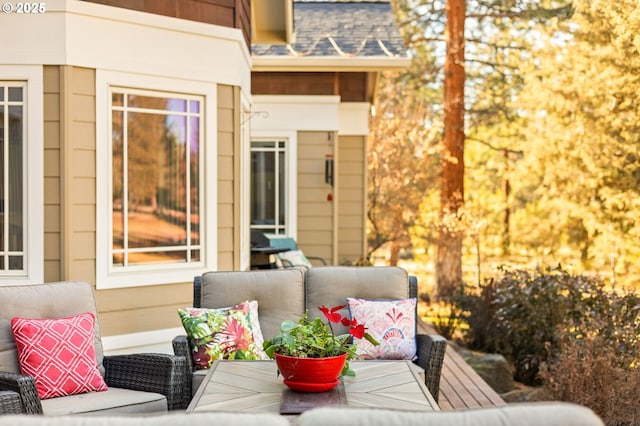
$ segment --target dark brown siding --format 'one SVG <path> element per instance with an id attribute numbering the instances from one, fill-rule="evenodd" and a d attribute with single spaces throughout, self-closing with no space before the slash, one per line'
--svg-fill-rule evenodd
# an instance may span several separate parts
<path id="1" fill-rule="evenodd" d="M 250 0 L 84 0 L 90 2 L 167 16 L 228 27 L 242 29 L 248 46 L 250 43 Z"/>
<path id="2" fill-rule="evenodd" d="M 253 72 L 252 77 L 252 93 L 256 95 L 340 95 L 343 102 L 368 102 L 367 85 L 368 74 L 358 72 L 348 73 L 316 72 Z"/>

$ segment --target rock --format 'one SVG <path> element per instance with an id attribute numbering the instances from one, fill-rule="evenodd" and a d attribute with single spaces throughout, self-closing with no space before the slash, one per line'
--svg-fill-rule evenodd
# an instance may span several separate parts
<path id="1" fill-rule="evenodd" d="M 543 387 L 532 387 L 516 382 L 514 388 L 508 392 L 500 394 L 504 401 L 508 403 L 521 402 L 548 401 L 553 399 Z"/>
<path id="2" fill-rule="evenodd" d="M 468 352 L 461 354 L 465 360 L 496 392 L 500 394 L 508 392 L 514 389 L 513 371 L 510 365 L 502 355 L 498 354 L 487 354 Z"/>

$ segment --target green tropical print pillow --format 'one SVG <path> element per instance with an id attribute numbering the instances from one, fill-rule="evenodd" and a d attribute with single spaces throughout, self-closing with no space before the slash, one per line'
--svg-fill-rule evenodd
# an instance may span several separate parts
<path id="1" fill-rule="evenodd" d="M 205 369 L 210 367 L 214 360 L 223 359 L 239 359 L 252 360 L 261 359 L 257 346 L 254 340 L 250 322 L 250 310 L 249 303 L 245 302 L 229 308 L 216 309 L 194 308 L 178 309 L 178 313 L 181 319 L 184 328 L 192 344 L 192 356 L 195 369 Z"/>

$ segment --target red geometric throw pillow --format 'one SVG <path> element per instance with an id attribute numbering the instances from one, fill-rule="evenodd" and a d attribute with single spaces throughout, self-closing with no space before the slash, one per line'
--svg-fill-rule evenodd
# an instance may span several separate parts
<path id="1" fill-rule="evenodd" d="M 38 394 L 42 399 L 88 392 L 106 390 L 107 386 L 97 367 L 94 346 L 94 331 L 95 317 L 93 313 L 88 312 L 75 316 L 57 319 L 35 319 L 16 317 L 11 320 L 11 326 L 17 348 L 21 374 L 34 377 Z"/>

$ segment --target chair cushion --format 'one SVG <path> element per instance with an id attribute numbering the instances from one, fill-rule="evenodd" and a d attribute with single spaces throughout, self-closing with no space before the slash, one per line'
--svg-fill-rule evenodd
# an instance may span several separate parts
<path id="1" fill-rule="evenodd" d="M 210 425 L 239 426 L 289 426 L 290 424 L 287 418 L 276 414 L 258 413 L 201 412 L 190 413 L 171 412 L 163 415 L 132 416 L 128 417 L 117 415 L 108 416 L 104 415 L 94 416 L 82 415 L 58 417 L 59 418 L 49 417 L 45 419 L 40 416 L 26 416 L 22 415 L 0 416 L 0 425 L 15 426 L 41 426 L 45 424 L 49 426 L 187 426 Z"/>
<path id="2" fill-rule="evenodd" d="M 17 348 L 21 373 L 34 377 L 40 399 L 44 399 L 93 391 L 107 390 L 107 386 L 97 367 L 93 344 L 95 317 L 93 313 L 89 312 L 78 315 L 56 319 L 35 319 L 18 317 L 12 318 L 11 325 Z"/>
<path id="3" fill-rule="evenodd" d="M 300 266 L 308 268 L 312 268 L 312 264 L 308 259 L 301 250 L 289 250 L 289 251 L 278 253 L 277 257 L 283 265 L 287 267 L 292 266 Z"/>
<path id="4" fill-rule="evenodd" d="M 368 332 L 379 344 L 375 346 L 366 339 L 353 339 L 357 345 L 357 354 L 363 359 L 401 359 L 414 360 L 416 356 L 416 313 L 417 299 L 413 298 L 387 301 L 347 298 L 347 303 L 351 318 L 364 325 Z"/>
<path id="5" fill-rule="evenodd" d="M 308 309 L 310 318 L 322 317 L 322 313 L 316 308 L 323 306 L 331 307 L 345 305 L 348 297 L 372 300 L 393 300 L 409 298 L 409 279 L 407 271 L 398 267 L 381 267 L 330 266 L 326 267 L 320 266 L 311 268 L 306 271 L 306 309 Z M 340 324 L 335 324 L 334 329 L 337 334 L 343 334 L 348 332 L 347 328 Z M 346 306 L 340 313 L 344 316 L 348 316 L 348 310 Z"/>
<path id="6" fill-rule="evenodd" d="M 206 308 L 220 308 L 231 306 L 243 300 L 257 300 L 258 302 L 260 328 L 265 339 L 269 339 L 279 333 L 280 325 L 285 320 L 300 317 L 304 312 L 304 274 L 300 269 L 296 268 L 289 269 L 241 271 L 225 272 L 208 272 L 202 275 L 201 294 L 201 307 Z"/>
<path id="7" fill-rule="evenodd" d="M 0 286 L 0 338 L 0 371 L 19 373 L 20 371 L 16 347 L 11 329 L 10 320 L 15 317 L 42 318 L 58 318 L 67 317 L 91 311 L 97 318 L 95 300 L 92 286 L 86 282 L 72 281 L 62 282 L 38 285 Z M 100 371 L 104 374 L 103 359 L 103 351 L 101 342 L 99 321 L 96 321 L 95 327 L 94 346 L 96 361 Z"/>
<path id="8" fill-rule="evenodd" d="M 113 387 L 109 387 L 105 392 L 93 392 L 48 399 L 41 401 L 44 416 L 57 416 L 69 414 L 86 414 L 90 415 L 154 413 L 167 412 L 168 408 L 166 397 L 161 394 Z"/>
<path id="9" fill-rule="evenodd" d="M 545 402 L 543 403 L 513 403 L 505 406 L 451 411 L 420 412 L 369 408 L 318 408 L 307 411 L 300 416 L 296 424 L 300 426 L 325 426 L 329 423 L 333 426 L 480 426 L 537 426 L 541 425 L 550 426 L 604 426 L 602 420 L 588 408 L 576 404 L 557 402 Z"/>
<path id="10" fill-rule="evenodd" d="M 262 348 L 256 345 L 250 318 L 250 302 L 247 301 L 231 307 L 217 309 L 195 308 L 177 309 L 186 332 L 192 343 L 193 360 L 195 369 L 209 368 L 214 360 L 221 359 L 267 359 Z"/>

